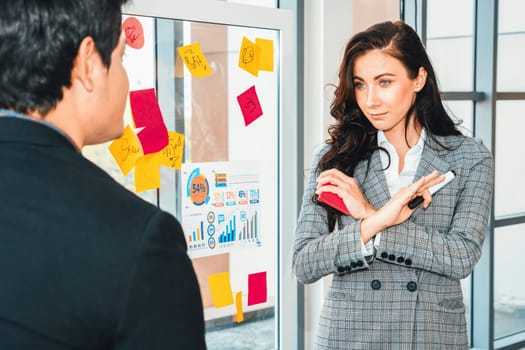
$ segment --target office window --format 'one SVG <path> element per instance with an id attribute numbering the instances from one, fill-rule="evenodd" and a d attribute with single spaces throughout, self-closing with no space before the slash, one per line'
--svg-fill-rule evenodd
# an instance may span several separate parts
<path id="1" fill-rule="evenodd" d="M 495 271 L 494 290 L 494 336 L 496 340 L 513 335 L 517 333 L 525 331 L 525 281 L 519 277 L 523 275 L 523 268 L 521 264 L 515 262 L 522 261 L 522 251 L 525 244 L 525 224 L 521 224 L 497 228 L 495 231 L 495 256 L 494 267 Z"/>
<path id="2" fill-rule="evenodd" d="M 473 40 L 474 18 L 474 0 L 427 0 L 427 18 L 426 47 L 439 80 L 439 86 L 442 91 L 471 91 L 473 87 Z"/>
<path id="3" fill-rule="evenodd" d="M 521 249 L 525 240 L 524 232 L 525 228 L 525 202 L 522 182 L 525 174 L 525 166 L 519 161 L 522 152 L 520 144 L 523 124 L 522 111 L 525 106 L 525 74 L 522 63 L 525 52 L 525 25 L 523 18 L 525 3 L 518 0 L 498 0 L 497 50 L 496 103 L 495 134 L 495 162 L 496 166 L 495 189 L 495 204 L 494 208 L 496 223 L 494 250 L 494 338 L 496 346 L 512 344 L 524 344 L 525 320 L 525 290 L 523 280 L 515 277 L 521 275 L 522 266 L 515 263 L 520 261 Z"/>
<path id="4" fill-rule="evenodd" d="M 464 135 L 471 136 L 473 135 L 473 101 L 449 100 L 444 102 L 445 108 L 449 114 L 456 122 L 460 123 L 458 128 Z"/>
<path id="5" fill-rule="evenodd" d="M 497 81 L 497 87 L 498 91 L 525 91 L 525 71 L 523 68 L 523 60 L 525 56 L 525 22 L 522 15 L 525 11 L 525 2 L 518 0 L 499 0 L 499 7 L 498 36 L 498 58 Z"/>
<path id="6" fill-rule="evenodd" d="M 514 215 L 525 212 L 525 196 L 516 194 L 523 194 L 523 180 L 525 177 L 525 163 L 521 161 L 523 151 L 522 150 L 521 141 L 523 137 L 523 131 L 525 124 L 522 112 L 525 108 L 525 100 L 505 100 L 497 102 L 496 107 L 496 140 L 497 144 L 495 157 L 496 171 L 495 194 L 495 214 L 496 218 L 504 216 Z"/>

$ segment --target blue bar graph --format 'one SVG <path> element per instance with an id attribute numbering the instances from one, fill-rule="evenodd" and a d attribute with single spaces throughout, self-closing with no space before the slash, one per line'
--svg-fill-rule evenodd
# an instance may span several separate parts
<path id="1" fill-rule="evenodd" d="M 225 230 L 223 231 L 222 232 L 218 239 L 219 243 L 235 242 L 236 238 L 236 216 L 234 215 L 229 221 L 229 222 L 226 226 Z"/>

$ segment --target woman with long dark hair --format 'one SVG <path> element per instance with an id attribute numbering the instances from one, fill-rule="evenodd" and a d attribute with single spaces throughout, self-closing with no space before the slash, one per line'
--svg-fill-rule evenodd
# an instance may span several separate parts
<path id="1" fill-rule="evenodd" d="M 316 349 L 468 349 L 465 315 L 460 279 L 467 277 L 480 257 L 490 211 L 493 186 L 493 162 L 491 154 L 481 142 L 462 135 L 443 106 L 434 71 L 422 43 L 413 29 L 401 21 L 377 24 L 353 36 L 346 46 L 330 112 L 335 120 L 329 131 L 329 139 L 314 158 L 313 170 L 306 186 L 297 227 L 293 263 L 295 275 L 303 283 L 312 283 L 327 275 L 333 275 L 332 284 L 325 298 L 316 338 Z"/>

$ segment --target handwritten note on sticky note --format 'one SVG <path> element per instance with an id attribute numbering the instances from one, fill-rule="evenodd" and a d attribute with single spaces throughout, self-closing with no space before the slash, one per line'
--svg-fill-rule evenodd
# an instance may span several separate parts
<path id="1" fill-rule="evenodd" d="M 230 277 L 229 272 L 219 273 L 208 276 L 208 280 L 212 296 L 213 301 L 216 308 L 227 306 L 233 304 L 233 298 L 232 291 L 230 283 Z"/>
<path id="2" fill-rule="evenodd" d="M 274 72 L 274 55 L 273 40 L 258 38 L 256 38 L 255 44 L 260 50 L 259 70 Z"/>
<path id="3" fill-rule="evenodd" d="M 237 292 L 235 296 L 236 314 L 235 321 L 236 323 L 240 323 L 244 321 L 243 307 L 242 304 L 242 292 Z"/>
<path id="4" fill-rule="evenodd" d="M 260 49 L 256 44 L 245 37 L 243 37 L 240 50 L 238 64 L 240 68 L 244 70 L 257 77 L 259 71 Z"/>
<path id="5" fill-rule="evenodd" d="M 143 156 L 143 153 L 141 145 L 137 137 L 129 125 L 125 127 L 123 135 L 118 139 L 114 140 L 109 147 L 110 152 L 113 156 L 119 167 L 124 175 L 127 175 L 135 165 L 136 161 Z"/>
<path id="6" fill-rule="evenodd" d="M 241 109 L 244 118 L 245 126 L 249 125 L 261 116 L 263 115 L 263 113 L 255 87 L 253 86 L 241 94 L 237 97 L 238 103 Z"/>
<path id="7" fill-rule="evenodd" d="M 166 127 L 156 98 L 154 89 L 146 89 L 142 90 L 130 91 L 130 104 L 134 123 L 137 128 L 144 128 L 137 135 L 143 149 L 143 154 L 149 154 L 158 152 L 168 145 L 169 140 L 168 135 L 168 131 Z"/>
<path id="8" fill-rule="evenodd" d="M 142 25 L 138 19 L 134 17 L 129 17 L 124 21 L 122 26 L 126 39 L 126 43 L 131 47 L 135 49 L 141 49 L 144 45 L 144 34 Z"/>
<path id="9" fill-rule="evenodd" d="M 267 302 L 267 272 L 260 272 L 248 275 L 248 306 Z"/>
<path id="10" fill-rule="evenodd" d="M 182 160 L 183 156 L 184 142 L 184 135 L 176 132 L 168 131 L 169 138 L 169 142 L 167 146 L 161 151 L 161 160 L 160 164 L 164 166 L 177 169 L 181 169 Z"/>
<path id="11" fill-rule="evenodd" d="M 161 154 L 157 153 L 146 155 L 138 159 L 135 166 L 135 186 L 136 192 L 142 192 L 148 190 L 160 188 L 160 155 Z"/>
<path id="12" fill-rule="evenodd" d="M 189 45 L 178 47 L 177 50 L 183 61 L 185 65 L 193 76 L 198 77 L 205 77 L 214 74 L 201 48 L 200 43 L 194 43 Z"/>

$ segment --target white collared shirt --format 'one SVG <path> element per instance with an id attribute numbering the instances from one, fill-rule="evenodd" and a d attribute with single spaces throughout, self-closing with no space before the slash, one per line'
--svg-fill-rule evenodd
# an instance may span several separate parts
<path id="1" fill-rule="evenodd" d="M 393 145 L 387 139 L 383 131 L 379 130 L 377 133 L 377 140 L 378 146 L 387 150 L 390 157 L 390 163 L 388 155 L 384 151 L 380 151 L 381 160 L 384 171 L 389 192 L 391 197 L 402 187 L 407 186 L 413 182 L 422 154 L 426 137 L 426 131 L 422 129 L 420 137 L 416 145 L 409 149 L 405 156 L 403 169 L 399 173 L 399 157 Z M 379 246 L 381 233 L 379 233 L 366 244 L 362 244 L 362 251 L 364 256 L 373 255 L 373 247 Z"/>

